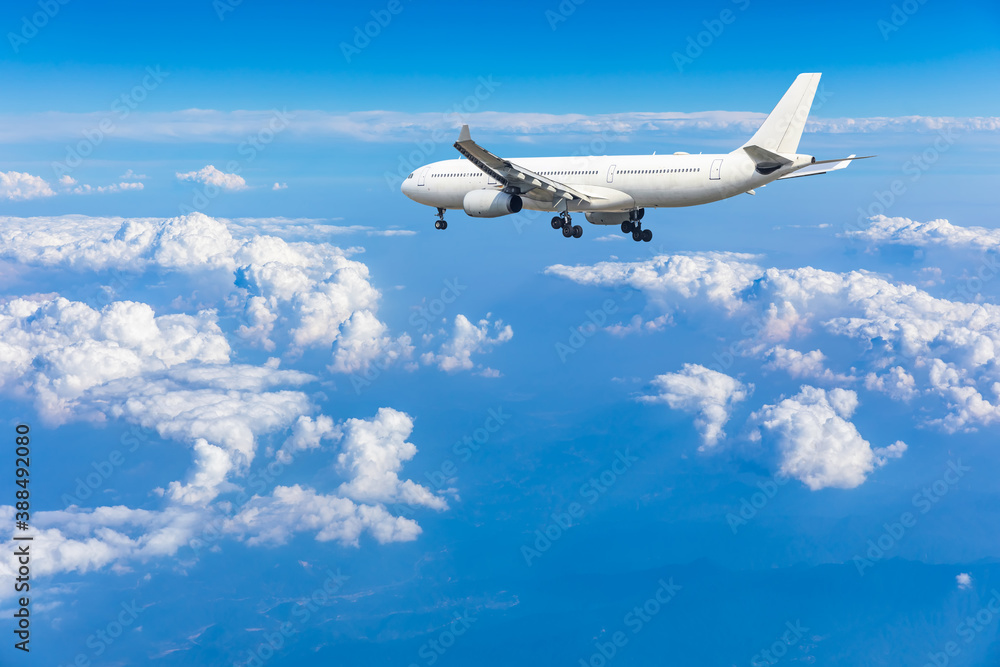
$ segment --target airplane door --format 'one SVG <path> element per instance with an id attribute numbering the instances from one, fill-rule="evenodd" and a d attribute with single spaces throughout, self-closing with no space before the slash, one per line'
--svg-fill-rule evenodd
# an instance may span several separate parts
<path id="1" fill-rule="evenodd" d="M 425 186 L 425 177 L 428 171 L 429 171 L 429 167 L 424 167 L 419 173 L 417 186 Z"/>
<path id="2" fill-rule="evenodd" d="M 710 180 L 720 180 L 721 176 L 721 167 L 724 159 L 715 159 L 712 164 L 710 174 Z"/>
<path id="3" fill-rule="evenodd" d="M 608 171 L 607 178 L 607 182 L 609 183 L 613 183 L 614 175 L 615 175 L 616 165 L 611 165 Z"/>

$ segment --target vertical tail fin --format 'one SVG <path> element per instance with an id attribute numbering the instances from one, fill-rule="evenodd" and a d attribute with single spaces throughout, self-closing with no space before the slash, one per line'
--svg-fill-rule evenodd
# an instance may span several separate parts
<path id="1" fill-rule="evenodd" d="M 755 134 L 744 146 L 757 146 L 776 153 L 796 153 L 807 118 L 821 77 L 821 73 L 804 73 L 799 75 Z"/>

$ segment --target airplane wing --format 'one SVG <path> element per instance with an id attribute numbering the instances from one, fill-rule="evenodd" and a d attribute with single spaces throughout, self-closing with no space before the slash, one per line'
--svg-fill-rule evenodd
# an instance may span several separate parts
<path id="1" fill-rule="evenodd" d="M 780 177 L 777 180 L 806 176 L 817 175 L 845 168 L 855 159 L 868 159 L 876 156 L 868 156 L 858 157 L 851 155 L 846 158 L 820 161 L 818 161 L 791 173 Z"/>
<path id="2" fill-rule="evenodd" d="M 471 138 L 468 125 L 463 124 L 458 141 L 453 145 L 462 155 L 488 175 L 504 185 L 517 188 L 522 196 L 541 201 L 578 200 L 590 203 L 595 198 L 551 178 L 540 175 L 497 156 L 475 143 Z"/>

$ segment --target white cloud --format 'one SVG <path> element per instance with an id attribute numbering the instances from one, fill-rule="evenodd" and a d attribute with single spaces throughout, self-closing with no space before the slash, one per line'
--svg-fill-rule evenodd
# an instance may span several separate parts
<path id="1" fill-rule="evenodd" d="M 805 353 L 779 345 L 770 349 L 767 355 L 771 360 L 762 367 L 769 370 L 783 370 L 796 379 L 808 378 L 833 382 L 845 382 L 854 379 L 847 376 L 834 373 L 823 365 L 827 357 L 818 349 Z"/>
<path id="2" fill-rule="evenodd" d="M 733 353 L 756 358 L 780 345 L 822 333 L 855 341 L 866 351 L 849 366 L 869 365 L 861 370 L 869 389 L 884 391 L 891 397 L 904 400 L 927 388 L 944 403 L 945 415 L 928 420 L 949 431 L 973 429 L 1000 421 L 1000 402 L 985 398 L 980 387 L 991 389 L 1000 378 L 1000 306 L 940 299 L 912 285 L 893 282 L 865 270 L 839 273 L 808 267 L 785 269 L 760 267 L 752 256 L 718 253 L 663 256 L 639 262 L 604 262 L 590 266 L 551 266 L 546 272 L 587 285 L 619 288 L 624 285 L 643 291 L 653 308 L 662 310 L 665 317 L 683 307 L 687 317 L 700 317 L 729 339 Z M 809 372 L 804 358 L 794 364 L 787 352 L 780 362 L 802 373 Z M 820 378 L 848 380 L 848 376 L 831 371 L 831 378 L 823 368 Z M 899 366 L 880 382 L 881 369 Z"/>
<path id="3" fill-rule="evenodd" d="M 359 505 L 344 497 L 320 494 L 309 487 L 293 486 L 276 486 L 269 496 L 254 496 L 236 516 L 226 522 L 225 531 L 244 536 L 249 544 L 283 544 L 296 532 L 308 530 L 317 532 L 316 537 L 318 541 L 338 540 L 344 544 L 358 546 L 360 535 L 367 530 L 380 543 L 414 541 L 422 531 L 418 524 L 411 519 L 393 516 L 381 505 Z"/>
<path id="4" fill-rule="evenodd" d="M 951 224 L 948 220 L 938 219 L 927 222 L 919 222 L 903 217 L 887 217 L 883 215 L 871 217 L 867 228 L 845 232 L 844 236 L 869 242 L 874 245 L 891 244 L 922 247 L 938 245 L 953 248 L 968 248 L 978 250 L 997 251 L 1000 247 L 1000 230 L 973 226 L 964 227 Z"/>
<path id="5" fill-rule="evenodd" d="M 966 573 L 961 573 L 956 576 L 956 582 L 960 590 L 967 590 L 971 588 L 973 580 L 970 574 Z"/>
<path id="6" fill-rule="evenodd" d="M 401 481 L 397 475 L 404 462 L 410 460 L 417 452 L 416 446 L 406 440 L 412 432 L 413 423 L 409 415 L 383 406 L 372 420 L 350 419 L 344 423 L 342 449 L 337 459 L 337 468 L 350 479 L 337 489 L 341 495 L 358 501 L 383 503 L 396 502 L 430 507 L 441 511 L 449 507 L 444 499 L 410 480 Z"/>
<path id="7" fill-rule="evenodd" d="M 724 133 L 750 137 L 765 119 L 766 112 L 734 111 L 687 112 L 665 110 L 661 111 L 633 111 L 609 114 L 551 114 L 532 112 L 481 112 L 462 115 L 477 132 L 494 136 L 515 136 L 526 143 L 537 137 L 545 137 L 546 141 L 592 139 L 603 132 L 626 138 L 686 133 Z M 427 136 L 436 131 L 458 134 L 454 117 L 448 113 L 433 112 L 417 113 L 377 110 L 342 113 L 312 110 L 295 110 L 285 113 L 295 120 L 282 131 L 286 140 L 310 142 L 322 137 L 349 138 L 369 142 L 395 142 Z M 230 111 L 190 109 L 166 112 L 132 111 L 128 122 L 116 128 L 115 139 L 149 142 L 202 142 L 236 143 L 251 134 L 255 135 L 275 119 L 274 110 L 248 110 Z M 910 115 L 899 117 L 826 118 L 810 116 L 806 132 L 835 134 L 960 132 L 964 134 L 1000 132 L 1000 117 L 951 117 Z M 41 117 L 36 114 L 0 114 L 0 143 L 23 143 L 27 141 L 61 141 L 79 138 L 81 132 L 94 127 L 102 120 L 102 114 L 51 112 Z"/>
<path id="8" fill-rule="evenodd" d="M 218 169 L 213 165 L 207 165 L 200 170 L 183 173 L 179 172 L 176 173 L 176 178 L 181 181 L 190 181 L 215 186 L 223 190 L 230 191 L 237 191 L 247 189 L 245 179 L 237 174 L 231 174 L 223 172 Z"/>
<path id="9" fill-rule="evenodd" d="M 275 344 L 271 337 L 279 320 L 290 339 L 289 354 L 296 355 L 306 348 L 335 346 L 330 367 L 334 372 L 356 372 L 376 361 L 385 365 L 410 357 L 413 348 L 407 335 L 392 336 L 377 316 L 381 293 L 371 285 L 367 265 L 348 258 L 352 252 L 326 243 L 286 241 L 275 236 L 259 235 L 251 223 L 238 225 L 198 213 L 167 219 L 139 218 L 88 218 L 84 216 L 65 216 L 54 218 L 0 218 L 0 255 L 27 264 L 97 270 L 115 268 L 131 273 L 158 268 L 204 275 L 201 280 L 221 291 L 234 292 L 228 304 L 243 316 L 237 330 L 241 341 L 273 351 Z M 249 235 L 241 240 L 233 232 Z"/>
<path id="10" fill-rule="evenodd" d="M 873 451 L 868 441 L 863 438 L 849 419 L 858 405 L 857 395 L 853 391 L 836 388 L 829 391 L 811 386 L 803 386 L 799 393 L 774 405 L 766 405 L 751 415 L 748 424 L 752 427 L 751 438 L 773 440 L 777 448 L 778 464 L 782 473 L 800 480 L 813 491 L 829 487 L 850 489 L 862 484 L 870 472 L 890 458 L 899 458 L 907 447 L 899 441 L 887 447 Z"/>
<path id="11" fill-rule="evenodd" d="M 746 399 L 754 389 L 752 384 L 747 385 L 729 376 L 697 364 L 684 364 L 680 372 L 659 375 L 651 383 L 658 393 L 639 397 L 639 401 L 647 403 L 665 402 L 673 409 L 696 414 L 695 425 L 703 441 L 698 451 L 705 451 L 714 447 L 726 435 L 722 428 L 729 419 L 733 405 Z"/>
<path id="12" fill-rule="evenodd" d="M 510 340 L 513 336 L 512 328 L 501 321 L 490 322 L 489 315 L 474 325 L 464 315 L 458 314 L 455 319 L 451 337 L 442 344 L 437 353 L 428 352 L 421 356 L 421 361 L 426 365 L 436 364 L 440 369 L 448 372 L 460 370 L 470 370 L 476 367 L 472 359 L 472 355 L 486 353 L 496 346 Z M 482 371 L 486 376 L 495 377 L 497 372 L 488 368 Z M 491 328 L 495 335 L 490 336 Z"/>
<path id="13" fill-rule="evenodd" d="M 0 197 L 15 201 L 34 199 L 56 195 L 50 186 L 43 178 L 21 172 L 11 171 L 9 172 L 0 172 Z"/>
<path id="14" fill-rule="evenodd" d="M 408 441 L 410 417 L 387 408 L 372 421 L 352 420 L 343 426 L 316 412 L 311 400 L 298 386 L 318 379 L 297 370 L 280 370 L 277 357 L 257 366 L 232 363 L 232 351 L 216 309 L 200 305 L 192 314 L 158 314 L 150 304 L 116 300 L 101 309 L 52 294 L 0 300 L 0 391 L 33 402 L 47 422 L 124 420 L 156 431 L 161 438 L 177 441 L 191 452 L 192 464 L 182 480 L 159 479 L 160 510 L 100 507 L 33 514 L 48 555 L 39 560 L 40 573 L 108 568 L 124 572 L 132 561 L 172 555 L 196 539 L 203 529 L 228 517 L 226 536 L 263 543 L 312 527 L 319 538 L 355 543 L 365 530 L 381 542 L 415 539 L 421 530 L 414 520 L 393 516 L 381 503 L 399 501 L 440 510 L 448 508 L 444 499 L 400 475 L 403 465 L 417 453 Z M 350 252 L 324 243 L 293 242 L 257 234 L 251 228 L 195 214 L 168 219 L 89 218 L 82 216 L 1 220 L 0 256 L 30 268 L 69 270 L 82 289 L 106 279 L 89 273 L 120 268 L 119 282 L 147 271 L 167 282 L 175 272 L 194 275 L 212 305 L 253 316 L 233 330 L 256 343 L 284 333 L 301 347 L 333 345 L 334 362 L 346 369 L 409 355 L 408 336 L 391 337 L 375 314 L 381 294 L 370 285 L 367 266 L 347 258 Z M 264 436 L 280 436 L 279 462 L 343 439 L 339 468 L 345 474 L 344 489 L 365 502 L 300 487 L 274 487 L 231 513 L 231 501 L 220 495 L 238 490 Z M 295 527 L 267 525 L 266 517 L 297 518 Z M 171 308 L 183 308 L 187 299 L 173 300 Z M 0 516 L 7 516 L 12 508 L 0 506 Z"/>
<path id="15" fill-rule="evenodd" d="M 300 452 L 321 448 L 323 440 L 338 441 L 342 436 L 341 427 L 335 425 L 332 419 L 325 415 L 320 415 L 314 419 L 306 414 L 298 418 L 293 429 L 292 433 L 275 455 L 276 460 L 284 464 L 289 464 L 294 460 L 294 456 Z"/>
<path id="16" fill-rule="evenodd" d="M 133 169 L 129 168 L 119 178 L 124 181 L 133 180 L 143 180 L 148 177 L 144 174 L 137 174 Z"/>
<path id="17" fill-rule="evenodd" d="M 37 409 L 44 419 L 56 423 L 70 419 L 86 392 L 111 381 L 138 376 L 189 362 L 228 363 L 230 348 L 211 314 L 157 316 L 147 304 L 132 302 L 115 302 L 98 311 L 84 304 L 57 297 L 31 300 L 19 298 L 0 304 L 0 387 L 29 395 L 35 400 Z"/>
<path id="18" fill-rule="evenodd" d="M 910 400 L 918 394 L 914 377 L 900 366 L 894 366 L 880 376 L 873 372 L 865 376 L 865 387 L 870 390 L 882 392 L 896 400 Z"/>
<path id="19" fill-rule="evenodd" d="M 112 184 L 105 186 L 93 186 L 85 184 L 69 188 L 66 192 L 70 194 L 103 194 L 127 191 L 140 191 L 144 189 L 144 184 L 140 182 L 119 182 L 121 183 Z M 63 183 L 61 179 L 61 185 L 69 185 L 69 183 Z M 75 185 L 75 180 L 71 179 Z"/>
<path id="20" fill-rule="evenodd" d="M 276 191 L 281 190 L 287 189 L 287 183 L 283 183 L 275 182 L 273 186 L 272 185 L 272 190 Z"/>

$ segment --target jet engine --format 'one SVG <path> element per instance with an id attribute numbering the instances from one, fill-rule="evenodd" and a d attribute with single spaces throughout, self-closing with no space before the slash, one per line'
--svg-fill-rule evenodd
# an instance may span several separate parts
<path id="1" fill-rule="evenodd" d="M 520 196 L 489 189 L 469 191 L 465 196 L 463 202 L 463 208 L 467 215 L 474 217 L 488 218 L 497 217 L 518 212 L 522 209 L 523 203 Z"/>

